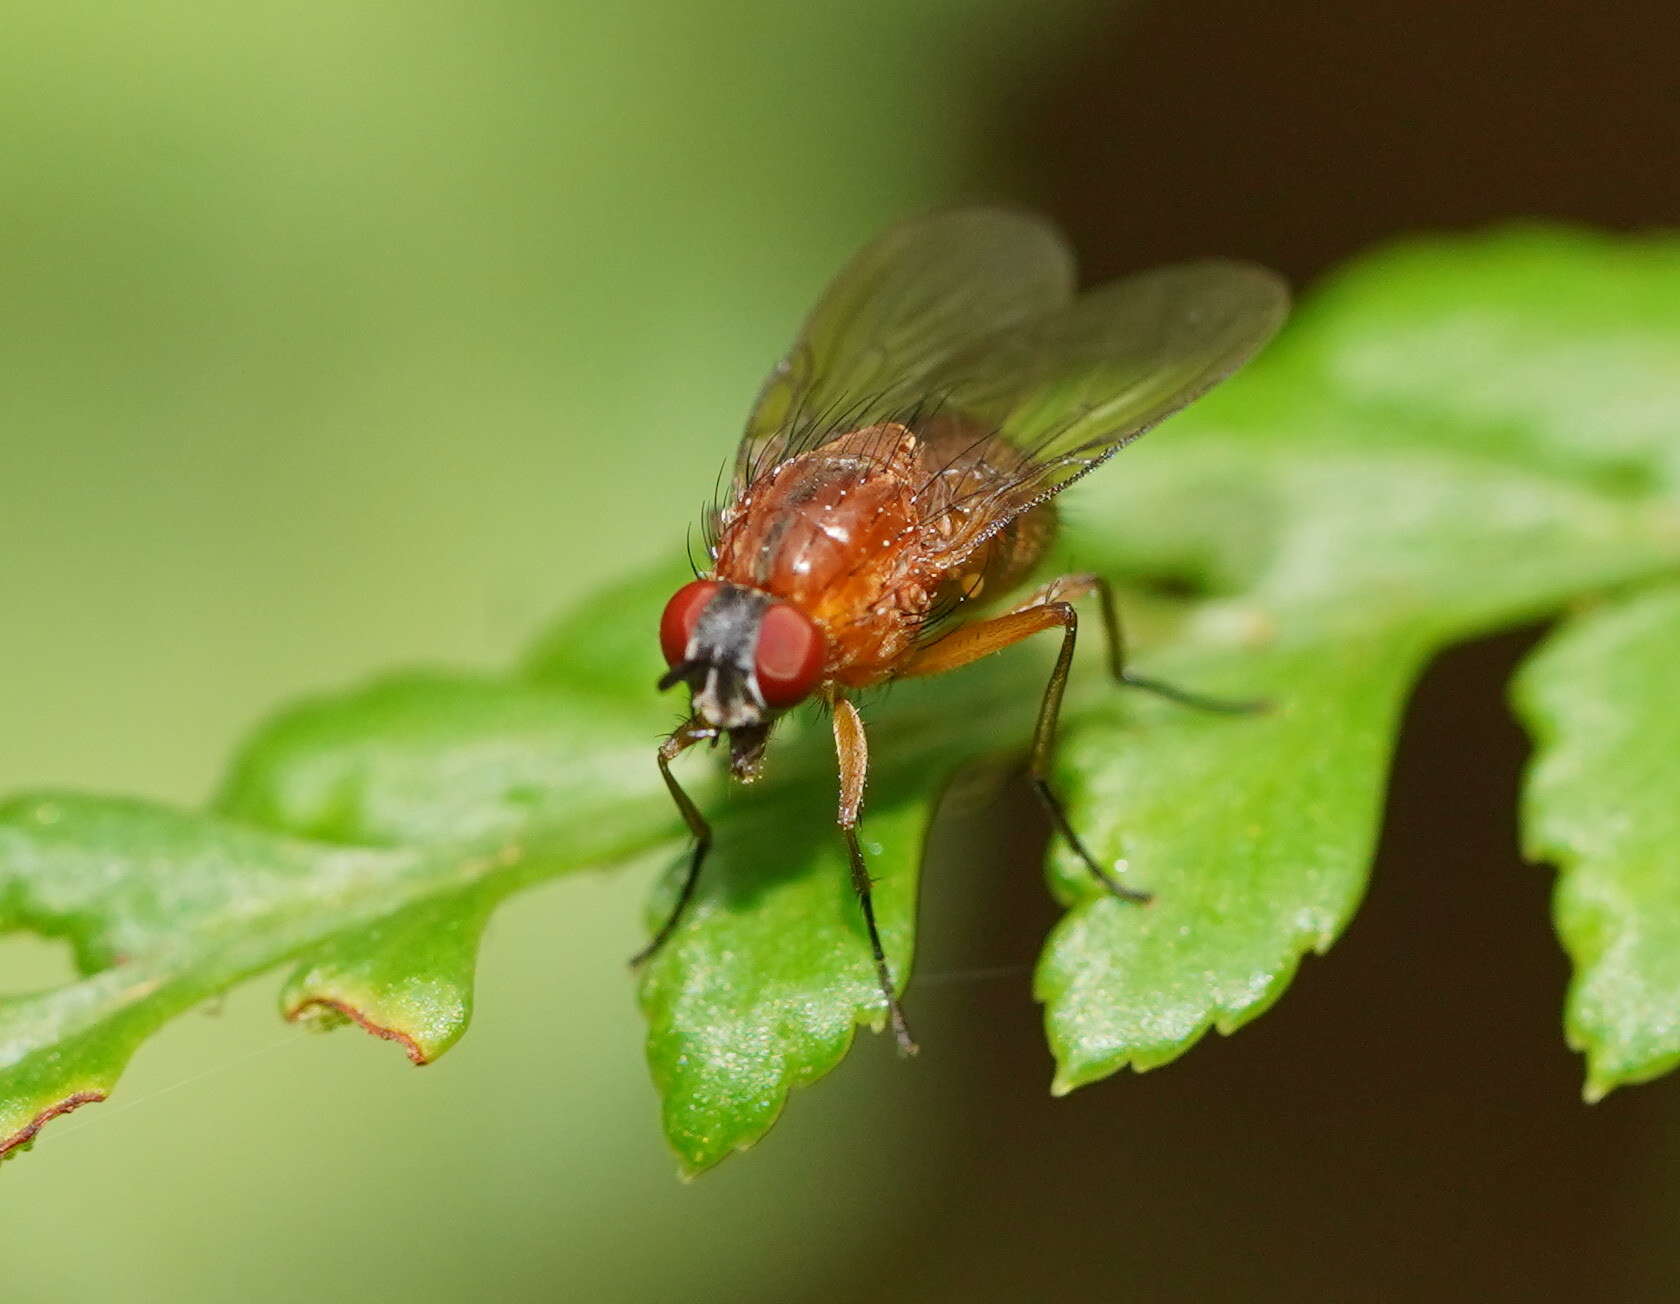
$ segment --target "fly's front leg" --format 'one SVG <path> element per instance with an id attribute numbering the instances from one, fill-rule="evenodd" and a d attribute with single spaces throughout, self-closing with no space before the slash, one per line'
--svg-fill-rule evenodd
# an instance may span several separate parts
<path id="1" fill-rule="evenodd" d="M 657 756 L 660 773 L 694 839 L 690 862 L 676 902 L 669 915 L 650 941 L 630 959 L 631 967 L 639 966 L 656 954 L 673 933 L 694 893 L 702 864 L 711 844 L 711 827 L 692 800 L 677 781 L 670 768 L 671 761 L 685 750 L 699 742 L 716 739 L 718 730 L 694 717 L 685 723 L 660 746 Z"/>
<path id="2" fill-rule="evenodd" d="M 894 1036 L 901 1054 L 913 1055 L 918 1051 L 896 996 L 877 925 L 872 898 L 872 883 L 864 860 L 857 829 L 867 776 L 868 762 L 866 737 L 860 717 L 854 705 L 842 696 L 833 699 L 833 727 L 840 773 L 838 824 L 846 840 L 854 888 L 864 916 L 876 972 L 886 1003 Z"/>
<path id="3" fill-rule="evenodd" d="M 1106 633 L 1109 668 L 1113 678 L 1122 685 L 1145 691 L 1187 707 L 1222 714 L 1248 714 L 1266 710 L 1270 704 L 1262 700 L 1226 699 L 1202 694 L 1156 679 L 1134 673 L 1127 668 L 1124 634 L 1113 589 L 1107 580 L 1095 574 L 1081 573 L 1058 578 L 1033 594 L 1017 611 L 1025 610 L 1057 601 L 1072 602 L 1094 591 L 1098 596 L 1101 615 Z"/>

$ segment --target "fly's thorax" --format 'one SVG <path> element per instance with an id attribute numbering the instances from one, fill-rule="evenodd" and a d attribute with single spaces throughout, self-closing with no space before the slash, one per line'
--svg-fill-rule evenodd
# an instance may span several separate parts
<path id="1" fill-rule="evenodd" d="M 901 425 L 889 424 L 856 431 L 773 466 L 747 487 L 725 517 L 715 562 L 719 579 L 763 590 L 796 605 L 818 624 L 833 643 L 831 658 L 837 666 L 850 658 L 849 646 L 867 640 L 873 612 L 893 610 L 896 593 L 916 572 L 920 525 L 916 493 L 923 480 L 915 435 Z"/>
<path id="2" fill-rule="evenodd" d="M 823 631 L 827 652 L 824 679 L 859 688 L 889 678 L 925 638 L 931 615 L 965 599 L 1004 593 L 1034 568 L 1055 529 L 1053 508 L 1036 509 L 990 534 L 992 492 L 1015 472 L 1021 456 L 982 428 L 941 416 L 919 425 L 915 432 L 894 422 L 854 431 L 772 466 L 749 483 L 725 512 L 716 560 L 718 578 L 770 592 L 797 605 Z"/>

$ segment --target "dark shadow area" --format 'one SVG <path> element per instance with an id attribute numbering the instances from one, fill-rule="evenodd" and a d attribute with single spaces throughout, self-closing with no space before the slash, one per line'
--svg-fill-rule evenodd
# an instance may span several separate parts
<path id="1" fill-rule="evenodd" d="M 1514 5 L 1484 0 L 1337 6 L 1300 1 L 1246 6 L 1201 2 L 1114 6 L 1039 76 L 1013 84 L 995 98 L 999 171 L 1069 228 L 1091 279 L 1186 255 L 1217 253 L 1254 257 L 1303 280 L 1377 241 L 1419 229 L 1469 227 L 1526 216 L 1562 218 L 1622 229 L 1673 224 L 1680 216 L 1679 7 L 1662 0 L 1613 0 L 1605 4 Z"/>

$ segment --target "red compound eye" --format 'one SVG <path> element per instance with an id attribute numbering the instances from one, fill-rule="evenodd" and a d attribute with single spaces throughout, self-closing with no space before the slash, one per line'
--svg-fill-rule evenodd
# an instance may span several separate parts
<path id="1" fill-rule="evenodd" d="M 811 621 L 795 607 L 778 601 L 764 612 L 755 653 L 755 673 L 760 691 L 767 706 L 773 709 L 787 709 L 808 697 L 817 685 L 823 665 L 824 649 L 822 636 Z"/>
<path id="2" fill-rule="evenodd" d="M 674 667 L 682 661 L 701 613 L 721 586 L 715 581 L 693 581 L 680 588 L 665 606 L 660 625 L 660 641 L 667 664 Z"/>

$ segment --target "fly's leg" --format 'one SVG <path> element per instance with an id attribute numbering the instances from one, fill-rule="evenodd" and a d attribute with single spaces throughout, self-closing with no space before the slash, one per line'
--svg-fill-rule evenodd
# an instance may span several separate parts
<path id="1" fill-rule="evenodd" d="M 1032 595 L 1018 610 L 1025 610 L 1057 600 L 1071 602 L 1093 591 L 1097 594 L 1107 639 L 1109 670 L 1116 683 L 1148 692 L 1186 707 L 1215 713 L 1236 715 L 1263 712 L 1269 708 L 1268 701 L 1253 699 L 1228 699 L 1201 694 L 1157 679 L 1137 674 L 1127 669 L 1124 633 L 1112 587 L 1104 577 L 1083 573 L 1059 578 Z"/>
<path id="2" fill-rule="evenodd" d="M 1121 900 L 1141 904 L 1150 900 L 1150 894 L 1123 886 L 1096 860 L 1072 827 L 1062 803 L 1049 784 L 1049 765 L 1055 730 L 1076 645 L 1078 616 L 1070 601 L 1058 596 L 958 630 L 918 652 L 901 674 L 907 677 L 932 675 L 955 669 L 1045 630 L 1059 627 L 1064 631 L 1060 650 L 1040 705 L 1029 758 L 1028 775 L 1055 828 L 1103 888 Z"/>
<path id="3" fill-rule="evenodd" d="M 692 745 L 718 737 L 718 730 L 695 717 L 686 722 L 661 745 L 657 753 L 658 765 L 666 786 L 693 836 L 694 843 L 687 871 L 675 904 L 667 918 L 647 944 L 630 959 L 631 966 L 636 967 L 653 957 L 674 932 L 694 893 L 702 864 L 711 845 L 712 829 L 692 800 L 677 781 L 670 768 L 671 761 Z"/>
<path id="4" fill-rule="evenodd" d="M 921 677 L 953 670 L 1056 626 L 1063 630 L 1062 644 L 1039 708 L 1027 772 L 1055 827 L 1101 885 L 1121 900 L 1141 903 L 1150 900 L 1149 894 L 1123 886 L 1097 861 L 1073 829 L 1059 798 L 1049 784 L 1050 753 L 1076 643 L 1078 618 L 1071 601 L 1095 590 L 1099 595 L 1108 642 L 1110 672 L 1118 683 L 1156 693 L 1189 706 L 1226 713 L 1243 713 L 1265 709 L 1264 702 L 1240 702 L 1206 697 L 1148 678 L 1131 674 L 1125 666 L 1122 632 L 1112 591 L 1105 579 L 1086 573 L 1059 578 L 1035 593 L 1021 607 L 1000 616 L 960 628 L 920 650 L 900 672 L 900 677 Z"/>
<path id="5" fill-rule="evenodd" d="M 874 912 L 872 889 L 857 830 L 868 770 L 867 741 L 860 716 L 852 703 L 841 696 L 833 700 L 833 725 L 840 775 L 838 823 L 847 844 L 853 883 L 864 916 L 876 972 L 886 1004 L 894 1037 L 901 1055 L 913 1055 L 918 1051 L 896 996 Z"/>
<path id="6" fill-rule="evenodd" d="M 1035 726 L 1028 767 L 1028 776 L 1058 831 L 1102 886 L 1119 899 L 1138 904 L 1146 903 L 1152 898 L 1149 893 L 1126 887 L 1099 863 L 1074 830 L 1060 799 L 1053 790 L 1049 780 L 1051 749 L 1075 649 L 1078 627 L 1077 613 L 1069 601 L 1059 600 L 1037 609 L 1054 615 L 1063 628 L 1062 643 L 1041 703 Z"/>

